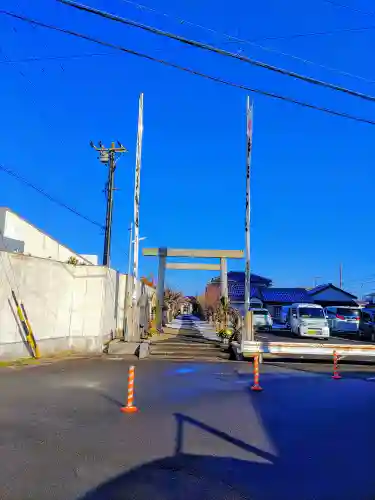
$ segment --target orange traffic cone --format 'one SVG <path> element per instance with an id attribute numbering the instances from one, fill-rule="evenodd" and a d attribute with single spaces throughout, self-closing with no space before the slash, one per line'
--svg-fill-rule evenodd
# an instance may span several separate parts
<path id="1" fill-rule="evenodd" d="M 133 404 L 134 398 L 134 385 L 135 373 L 135 369 L 134 365 L 129 367 L 128 382 L 128 389 L 127 402 L 126 406 L 125 406 L 121 408 L 121 412 L 126 413 L 133 413 L 138 411 L 138 408 Z"/>
<path id="2" fill-rule="evenodd" d="M 259 356 L 257 355 L 258 356 L 254 356 L 253 368 L 254 378 L 254 383 L 252 387 L 251 386 L 251 390 L 260 392 L 261 391 L 263 390 L 259 383 Z"/>

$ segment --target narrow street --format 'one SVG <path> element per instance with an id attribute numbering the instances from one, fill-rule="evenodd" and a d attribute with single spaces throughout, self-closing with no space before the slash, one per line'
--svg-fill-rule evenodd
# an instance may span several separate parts
<path id="1" fill-rule="evenodd" d="M 249 391 L 252 381 L 251 368 L 248 363 L 200 363 L 142 360 L 136 363 L 135 400 L 139 413 L 125 415 L 119 411 L 125 400 L 128 362 L 105 356 L 98 359 L 60 362 L 46 366 L 13 370 L 2 369 L 0 381 L 2 404 L 0 410 L 0 462 L 1 500 L 97 500 L 101 499 L 164 500 L 182 498 L 272 500 L 276 498 L 292 500 L 372 499 L 375 488 L 373 465 L 375 459 L 374 428 L 371 416 L 375 410 L 375 385 L 366 375 L 334 381 L 328 373 L 316 373 L 266 364 L 261 367 L 262 394 Z"/>
<path id="2" fill-rule="evenodd" d="M 222 351 L 220 344 L 220 340 L 212 326 L 205 322 L 191 315 L 182 315 L 175 319 L 164 328 L 164 334 L 152 336 L 150 349 L 151 359 L 159 359 L 201 361 L 223 361 L 229 359 L 229 353 Z"/>

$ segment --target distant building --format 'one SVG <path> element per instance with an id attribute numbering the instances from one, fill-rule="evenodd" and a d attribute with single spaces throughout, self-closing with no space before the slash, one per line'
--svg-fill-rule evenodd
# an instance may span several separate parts
<path id="1" fill-rule="evenodd" d="M 98 257 L 95 255 L 85 255 L 79 254 L 59 242 L 36 227 L 25 219 L 6 207 L 0 207 L 0 250 L 19 253 L 35 257 L 48 258 L 57 261 L 66 262 L 72 257 L 76 259 L 79 263 L 89 265 L 98 265 Z"/>
<path id="2" fill-rule="evenodd" d="M 358 305 L 357 297 L 337 287 L 331 283 L 326 284 L 322 284 L 306 291 L 314 303 L 318 303 L 324 307 L 336 305 L 347 306 L 353 306 L 357 307 Z"/>
<path id="3" fill-rule="evenodd" d="M 375 308 L 375 292 L 367 294 L 363 297 L 364 299 L 364 301 L 368 307 L 373 308 Z"/>
<path id="4" fill-rule="evenodd" d="M 232 305 L 238 309 L 244 314 L 244 296 L 245 274 L 242 272 L 238 272 L 228 272 L 228 294 Z M 255 274 L 251 274 L 251 305 L 254 307 L 262 307 L 263 305 L 260 293 L 260 290 L 264 289 L 272 285 L 272 280 Z M 205 298 L 206 307 L 214 307 L 217 302 L 220 298 L 220 276 L 214 278 L 206 285 Z"/>
<path id="5" fill-rule="evenodd" d="M 285 287 L 272 287 L 272 280 L 251 273 L 251 298 L 250 305 L 253 307 L 263 307 L 268 309 L 270 313 L 275 319 L 279 319 L 281 315 L 281 308 L 295 303 L 315 303 L 320 304 L 325 307 L 331 305 L 349 305 L 358 306 L 357 298 L 353 295 L 341 289 L 330 283 L 318 286 L 312 289 L 308 289 L 300 287 L 289 288 Z M 228 293 L 231 304 L 240 311 L 244 315 L 245 309 L 244 302 L 245 280 L 245 272 L 228 272 Z M 206 287 L 206 306 L 213 307 L 220 298 L 220 277 L 218 276 L 211 280 Z"/>

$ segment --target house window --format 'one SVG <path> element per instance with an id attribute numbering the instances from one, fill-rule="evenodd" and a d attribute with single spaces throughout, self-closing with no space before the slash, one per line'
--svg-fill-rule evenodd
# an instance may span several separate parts
<path id="1" fill-rule="evenodd" d="M 281 306 L 274 306 L 274 317 L 276 318 L 280 318 L 281 316 Z"/>

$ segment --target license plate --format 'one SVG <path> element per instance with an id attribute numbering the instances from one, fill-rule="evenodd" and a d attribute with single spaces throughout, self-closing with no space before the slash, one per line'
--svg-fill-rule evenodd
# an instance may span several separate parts
<path id="1" fill-rule="evenodd" d="M 318 330 L 313 330 L 309 329 L 308 332 L 308 334 L 310 334 L 314 335 L 320 333 Z"/>

